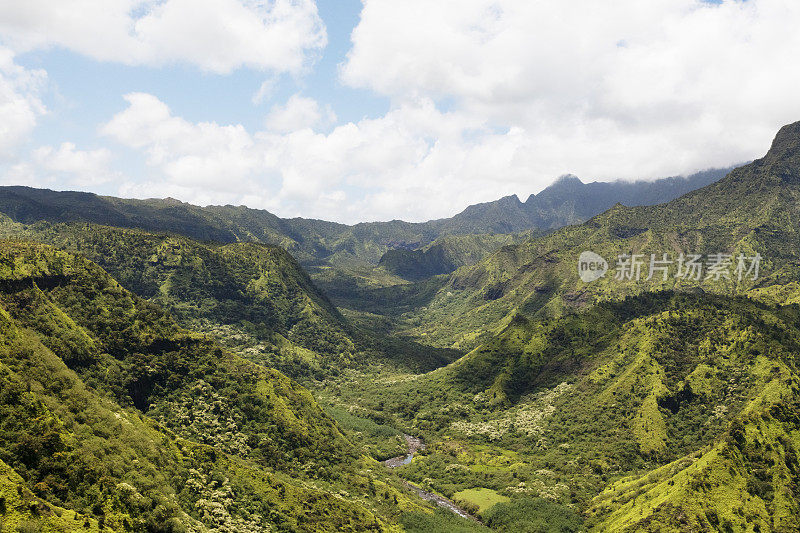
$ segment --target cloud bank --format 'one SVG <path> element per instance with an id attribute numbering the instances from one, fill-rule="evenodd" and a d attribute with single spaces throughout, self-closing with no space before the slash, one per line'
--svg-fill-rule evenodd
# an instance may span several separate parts
<path id="1" fill-rule="evenodd" d="M 36 125 L 38 118 L 45 113 L 46 109 L 40 98 L 40 94 L 46 83 L 46 73 L 41 70 L 28 70 L 15 63 L 13 52 L 0 46 L 0 161 L 9 159 L 14 157 L 18 148 L 28 137 Z"/>
<path id="2" fill-rule="evenodd" d="M 307 130 L 320 122 L 319 103 L 294 97 L 270 113 L 266 132 L 251 132 L 240 146 L 250 171 L 234 164 L 228 175 L 254 184 L 255 190 L 240 197 L 288 215 L 301 214 L 339 220 L 402 218 L 417 220 L 452 215 L 467 204 L 517 192 L 523 196 L 541 189 L 557 176 L 570 171 L 586 179 L 649 178 L 679 174 L 751 159 L 763 153 L 780 125 L 800 118 L 800 63 L 796 59 L 800 46 L 800 3 L 775 0 L 726 1 L 719 5 L 690 0 L 525 2 L 508 0 L 366 0 L 340 75 L 343 83 L 391 97 L 392 109 L 383 117 L 340 125 L 327 134 Z M 188 186 L 192 179 L 176 169 L 191 169 L 188 152 L 161 166 L 174 182 Z M 198 135 L 213 136 L 198 124 Z M 256 193 L 261 183 L 270 195 Z M 220 162 L 231 156 L 225 149 Z"/>
<path id="3" fill-rule="evenodd" d="M 159 0 L 26 0 L 22 2 L 0 2 L 0 33 L 8 46 L 19 52 L 52 47 L 62 47 L 100 61 L 109 61 L 131 65 L 162 66 L 177 63 L 185 63 L 210 72 L 225 74 L 242 67 L 299 74 L 314 53 L 324 48 L 327 41 L 325 29 L 313 0 Z"/>
<path id="4" fill-rule="evenodd" d="M 339 68 L 340 84 L 386 97 L 391 104 L 384 115 L 339 123 L 332 103 L 298 93 L 270 106 L 260 128 L 191 120 L 176 115 L 158 95 L 135 93 L 125 96 L 127 105 L 98 130 L 111 147 L 122 146 L 143 156 L 149 175 L 122 178 L 119 193 L 140 196 L 169 195 L 199 203 L 242 203 L 271 210 L 282 216 L 308 216 L 348 222 L 397 218 L 417 220 L 449 216 L 469 204 L 510 194 L 538 192 L 560 174 L 573 173 L 584 179 L 655 178 L 740 162 L 763 155 L 779 126 L 800 119 L 800 31 L 800 4 L 787 0 L 725 0 L 719 4 L 690 0 L 547 1 L 497 0 L 364 0 L 360 19 L 352 34 L 352 46 Z M 229 0 L 103 1 L 103 6 L 86 0 L 49 5 L 36 1 L 0 8 L 0 35 L 16 51 L 59 45 L 102 60 L 154 66 L 180 61 L 223 74 L 242 67 L 299 74 L 326 44 L 325 29 L 311 0 L 240 1 Z M 0 110 L 20 124 L 11 134 L 0 131 L 0 149 L 29 130 L 43 111 L 26 80 L 37 75 L 14 67 L 13 58 L 0 63 L 0 96 L 16 112 Z M 255 105 L 274 93 L 272 81 L 253 88 Z M 73 15 L 82 8 L 92 17 Z M 194 24 L 179 24 L 187 16 Z"/>

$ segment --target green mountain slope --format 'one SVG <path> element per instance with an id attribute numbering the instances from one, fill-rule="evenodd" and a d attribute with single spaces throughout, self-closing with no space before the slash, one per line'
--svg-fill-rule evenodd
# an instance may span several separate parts
<path id="1" fill-rule="evenodd" d="M 484 336 L 503 327 L 518 312 L 530 316 L 555 316 L 569 310 L 584 307 L 599 299 L 635 294 L 644 290 L 704 290 L 738 295 L 755 289 L 765 299 L 775 290 L 786 291 L 800 276 L 797 260 L 800 250 L 798 201 L 800 194 L 800 122 L 781 128 L 767 156 L 733 171 L 720 181 L 665 204 L 630 208 L 619 205 L 583 224 L 560 229 L 547 236 L 503 248 L 479 263 L 457 270 L 417 316 L 422 325 L 409 333 L 436 345 L 466 349 L 476 346 Z M 667 279 L 663 281 L 660 271 L 648 282 L 648 263 L 652 253 L 660 259 L 665 252 L 674 260 L 681 254 L 702 254 L 705 260 L 714 253 L 763 257 L 758 281 L 731 279 L 687 279 L 674 277 L 676 265 Z M 606 276 L 591 284 L 579 280 L 577 269 L 578 258 L 583 251 L 592 251 L 604 257 L 612 266 Z M 615 279 L 614 263 L 621 254 L 640 254 L 645 262 L 639 282 Z"/>
<path id="2" fill-rule="evenodd" d="M 396 249 L 387 251 L 378 262 L 378 267 L 407 280 L 416 281 L 443 274 L 448 274 L 460 267 L 474 264 L 502 246 L 518 243 L 531 237 L 531 232 L 522 232 L 509 234 L 484 234 L 446 235 L 417 250 Z"/>
<path id="3" fill-rule="evenodd" d="M 25 227 L 6 219 L 0 226 L 0 232 L 8 237 L 38 240 L 68 251 L 80 253 L 98 263 L 126 288 L 166 309 L 184 326 L 210 334 L 250 360 L 276 368 L 295 377 L 305 378 L 326 375 L 348 367 L 378 360 L 392 360 L 394 364 L 426 369 L 435 368 L 452 361 L 453 355 L 441 350 L 421 349 L 408 342 L 390 341 L 364 334 L 343 318 L 292 257 L 280 247 L 253 243 L 214 244 L 197 242 L 189 238 L 81 223 L 65 224 L 39 223 Z"/>
<path id="4" fill-rule="evenodd" d="M 0 460 L 0 523 L 4 531 L 51 531 L 56 532 L 99 531 L 100 523 L 89 515 L 82 515 L 74 511 L 55 506 L 36 496 L 26 485 L 22 477 L 5 463 Z"/>
<path id="5" fill-rule="evenodd" d="M 37 338 L 67 364 L 75 368 L 89 385 L 111 391 L 120 404 L 172 417 L 167 405 L 186 396 L 198 396 L 197 384 L 211 383 L 219 401 L 229 405 L 233 418 L 241 418 L 247 411 L 254 415 L 248 433 L 263 433 L 263 445 L 282 451 L 283 457 L 273 457 L 265 447 L 264 454 L 251 449 L 248 454 L 262 455 L 267 462 L 298 460 L 299 465 L 308 460 L 334 461 L 349 447 L 332 422 L 316 406 L 308 393 L 277 372 L 250 365 L 223 351 L 206 337 L 182 330 L 160 309 L 128 293 L 97 266 L 81 258 L 38 245 L 25 243 L 5 243 L 0 256 L 0 273 L 4 284 L 3 306 L 14 324 L 36 334 Z M 315 448 L 305 451 L 300 450 L 304 444 Z M 270 427 L 277 431 L 273 437 L 268 436 Z M 226 437 L 234 447 L 234 435 Z M 249 398 L 240 397 L 245 393 L 256 396 Z"/>
<path id="6" fill-rule="evenodd" d="M 711 530 L 729 523 L 735 532 L 760 523 L 761 530 L 788 531 L 798 527 L 800 473 L 795 454 L 800 436 L 796 409 L 800 398 L 800 375 L 795 354 L 800 353 L 800 307 L 776 308 L 745 299 L 721 296 L 682 294 L 666 291 L 600 304 L 580 313 L 542 322 L 517 316 L 500 334 L 451 365 L 425 375 L 399 380 L 389 386 L 356 391 L 364 409 L 395 413 L 434 444 L 428 454 L 406 466 L 401 475 L 447 495 L 472 497 L 470 491 L 483 488 L 511 499 L 483 514 L 503 531 L 520 531 L 513 525 L 543 518 L 535 513 L 556 513 L 551 506 L 537 504 L 542 499 L 557 503 L 556 508 L 585 517 L 584 527 L 599 531 L 686 531 L 688 526 Z"/>
<path id="7" fill-rule="evenodd" d="M 701 453 L 679 460 L 640 477 L 626 478 L 615 483 L 596 498 L 590 511 L 597 522 L 596 529 L 610 531 L 671 531 L 706 530 L 737 531 L 793 531 L 797 529 L 799 512 L 797 483 L 800 473 L 797 451 L 800 442 L 797 412 L 799 407 L 796 399 L 775 404 L 767 410 L 748 414 L 734 423 L 728 433 Z"/>
<path id="8" fill-rule="evenodd" d="M 185 238 L 144 232 L 80 225 L 45 225 L 28 234 L 64 249 L 75 250 L 98 262 L 128 289 L 164 307 L 185 324 L 197 327 L 205 324 L 236 327 L 268 342 L 263 358 L 273 366 L 295 364 L 310 366 L 341 364 L 352 357 L 355 347 L 349 326 L 289 254 L 279 247 L 244 243 L 224 245 L 205 244 Z M 271 352 L 278 353 L 269 360 Z"/>
<path id="9" fill-rule="evenodd" d="M 402 511 L 430 512 L 430 508 L 401 491 L 396 483 L 346 439 L 335 422 L 323 412 L 308 391 L 275 370 L 252 364 L 220 348 L 207 337 L 183 330 L 159 308 L 127 292 L 98 266 L 77 256 L 34 243 L 3 242 L 0 251 L 0 514 L 5 527 L 30 526 L 30 531 L 73 531 L 73 522 L 85 528 L 119 531 L 343 531 L 386 530 Z"/>

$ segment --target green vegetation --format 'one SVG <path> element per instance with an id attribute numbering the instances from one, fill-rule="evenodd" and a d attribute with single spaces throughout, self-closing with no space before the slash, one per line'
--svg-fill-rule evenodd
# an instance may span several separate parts
<path id="1" fill-rule="evenodd" d="M 492 529 L 505 532 L 534 533 L 577 533 L 584 530 L 581 517 L 574 512 L 545 499 L 539 498 L 519 498 L 507 503 L 500 503 L 484 514 L 485 521 Z"/>
<path id="2" fill-rule="evenodd" d="M 222 401 L 230 406 L 229 418 L 241 420 L 242 428 L 218 436 L 233 448 L 237 440 L 251 435 L 255 438 L 242 445 L 247 452 L 274 464 L 279 453 L 285 462 L 326 459 L 334 463 L 348 447 L 332 422 L 323 415 L 309 394 L 277 372 L 250 365 L 224 352 L 207 338 L 181 330 L 162 310 L 129 294 L 95 265 L 70 255 L 35 246 L 8 244 L 0 256 L 0 273 L 5 280 L 31 283 L 29 287 L 17 286 L 3 297 L 4 308 L 19 325 L 36 333 L 41 342 L 79 372 L 89 386 L 110 390 L 119 403 L 162 416 L 169 427 L 177 427 L 178 403 L 189 402 L 194 410 L 202 410 L 204 404 L 196 401 L 199 397 L 211 404 Z M 279 441 L 269 435 L 269 427 L 278 428 Z M 198 419 L 199 413 L 189 412 L 189 419 Z"/>
<path id="3" fill-rule="evenodd" d="M 428 507 L 412 501 L 390 476 L 364 457 L 317 404 L 309 392 L 275 370 L 257 366 L 221 349 L 210 338 L 181 329 L 159 308 L 127 292 L 97 266 L 79 257 L 31 243 L 3 243 L 0 252 L 0 459 L 4 464 L 2 521 L 60 532 L 59 509 L 83 526 L 120 531 L 259 531 L 269 528 L 306 531 L 383 530 L 402 510 L 422 512 Z"/>
<path id="4" fill-rule="evenodd" d="M 800 125 L 794 124 L 781 129 L 766 157 L 734 170 L 718 182 L 661 205 L 629 208 L 619 205 L 581 225 L 563 228 L 543 237 L 504 247 L 475 265 L 461 268 L 451 274 L 433 296 L 429 295 L 424 307 L 407 314 L 399 332 L 436 346 L 470 350 L 501 329 L 518 313 L 535 318 L 547 318 L 586 308 L 597 301 L 650 291 L 675 289 L 684 291 L 701 290 L 727 295 L 769 293 L 800 280 L 797 258 L 800 253 L 797 222 L 800 218 Z M 703 279 L 699 281 L 670 277 L 664 282 L 659 274 L 647 281 L 647 265 L 639 282 L 615 280 L 613 270 L 600 280 L 587 284 L 578 279 L 576 265 L 580 253 L 587 250 L 594 251 L 613 263 L 620 254 L 662 255 L 730 253 L 734 256 L 759 254 L 763 257 L 758 283 L 749 280 Z"/>
<path id="5" fill-rule="evenodd" d="M 663 205 L 628 208 L 618 205 L 584 223 L 547 233 L 512 233 L 582 221 L 613 195 L 645 204 L 688 186 L 691 180 L 607 187 L 566 178 L 522 204 L 515 196 L 471 207 L 454 218 L 420 224 L 393 222 L 349 226 L 302 219 L 282 220 L 265 212 L 230 206 L 200 208 L 170 200 L 137 201 L 18 188 L 0 190 L 0 271 L 0 531 L 254 532 L 259 531 L 579 532 L 585 531 L 794 531 L 800 528 L 800 367 L 800 227 L 800 123 L 782 128 L 768 155 L 713 184 Z M 761 253 L 763 260 L 760 280 L 644 280 L 623 284 L 607 277 L 588 285 L 578 280 L 574 264 L 583 249 L 611 258 L 624 253 Z M 414 457 L 390 469 L 379 462 L 412 450 Z M 450 499 L 473 520 L 436 506 Z M 424 447 L 404 434 L 424 438 Z"/>
<path id="6" fill-rule="evenodd" d="M 499 503 L 504 503 L 511 500 L 507 497 L 499 494 L 495 491 L 491 489 L 478 487 L 480 488 L 466 489 L 458 492 L 453 495 L 454 500 L 459 503 L 466 502 L 466 507 L 474 507 L 476 513 L 482 515 L 490 508 Z"/>
<path id="7" fill-rule="evenodd" d="M 320 379 L 349 366 L 383 360 L 415 370 L 430 370 L 452 361 L 459 353 L 420 347 L 412 342 L 381 336 L 368 336 L 347 321 L 286 251 L 277 247 L 253 243 L 219 244 L 197 242 L 187 238 L 85 224 L 57 224 L 41 223 L 25 228 L 6 219 L 2 225 L 2 232 L 9 237 L 37 240 L 74 253 L 79 253 L 98 263 L 127 289 L 167 310 L 185 327 L 212 335 L 229 349 L 252 361 L 277 369 L 297 379 Z"/>
<path id="8" fill-rule="evenodd" d="M 308 372 L 321 366 L 341 365 L 354 355 L 355 344 L 344 320 L 288 253 L 277 247 L 254 244 L 204 244 L 184 238 L 138 231 L 85 225 L 58 225 L 40 224 L 26 232 L 29 236 L 67 250 L 78 252 L 97 262 L 127 289 L 167 309 L 181 322 L 199 329 L 203 326 L 232 326 L 264 342 L 262 357 L 274 366 L 294 364 Z"/>
<path id="9" fill-rule="evenodd" d="M 598 505 L 591 500 L 614 480 L 629 476 L 648 478 L 661 467 L 704 453 L 705 447 L 726 437 L 739 424 L 750 429 L 752 416 L 762 416 L 800 398 L 800 379 L 794 354 L 800 353 L 800 308 L 793 306 L 774 308 L 745 298 L 660 292 L 597 305 L 580 314 L 571 314 L 554 320 L 532 321 L 519 316 L 498 336 L 451 365 L 425 375 L 386 381 L 371 386 L 360 379 L 338 391 L 343 402 L 357 400 L 363 417 L 391 413 L 405 427 L 435 444 L 399 471 L 403 477 L 446 496 L 477 504 L 482 517 L 489 516 L 476 496 L 487 489 L 510 499 L 511 510 L 519 499 L 542 498 L 557 506 L 563 515 L 576 517 Z M 776 482 L 765 489 L 752 483 L 749 490 L 782 491 L 780 516 L 791 515 L 799 500 Z M 772 439 L 793 439 L 794 428 L 775 425 Z M 606 531 L 605 521 L 594 519 L 587 524 Z M 751 466 L 738 464 L 738 471 L 748 472 Z M 610 513 L 613 506 L 592 516 Z"/>
<path id="10" fill-rule="evenodd" d="M 378 460 L 384 460 L 406 454 L 407 447 L 400 431 L 389 425 L 357 414 L 357 409 L 347 409 L 335 405 L 327 406 L 326 412 L 347 432 L 364 444 L 365 451 Z"/>
<path id="11" fill-rule="evenodd" d="M 472 265 L 502 246 L 520 242 L 531 237 L 532 232 L 527 231 L 513 234 L 482 234 L 460 235 L 446 235 L 419 249 L 415 250 L 395 249 L 387 251 L 380 259 L 378 266 L 406 280 L 417 281 L 441 274 L 447 274 L 462 266 Z"/>
<path id="12" fill-rule="evenodd" d="M 401 516 L 401 523 L 405 530 L 410 533 L 478 533 L 491 531 L 489 529 L 469 520 L 457 516 L 447 511 L 437 510 L 435 514 L 425 513 L 406 513 Z"/>
<path id="13" fill-rule="evenodd" d="M 23 532 L 52 532 L 99 531 L 99 522 L 91 517 L 81 515 L 73 511 L 54 506 L 36 496 L 28 489 L 20 475 L 0 460 L 0 525 L 2 531 Z"/>

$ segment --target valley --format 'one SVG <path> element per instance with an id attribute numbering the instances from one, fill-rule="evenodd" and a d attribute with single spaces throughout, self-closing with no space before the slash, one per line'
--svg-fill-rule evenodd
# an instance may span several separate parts
<path id="1" fill-rule="evenodd" d="M 782 128 L 765 157 L 730 171 L 711 171 L 687 179 L 604 187 L 567 177 L 524 203 L 515 198 L 471 207 L 456 217 L 416 225 L 397 221 L 349 226 L 304 219 L 287 219 L 235 206 L 198 207 L 169 200 L 132 200 L 13 187 L 0 189 L 0 410 L 0 506 L 3 528 L 38 527 L 43 531 L 408 531 L 413 532 L 792 531 L 800 527 L 800 375 L 797 358 L 800 353 L 800 216 L 800 122 Z M 591 283 L 580 281 L 575 264 L 584 249 L 609 259 L 628 254 L 745 254 L 764 258 L 760 277 L 616 279 L 613 271 Z"/>
<path id="2" fill-rule="evenodd" d="M 781 0 L 596 1 L 590 0 L 0 0 L 0 533 L 800 533 L 800 75 L 800 2 Z"/>

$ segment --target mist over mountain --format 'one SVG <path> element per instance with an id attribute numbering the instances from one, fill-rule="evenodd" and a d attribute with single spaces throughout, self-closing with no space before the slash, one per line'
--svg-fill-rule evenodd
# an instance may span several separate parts
<path id="1" fill-rule="evenodd" d="M 711 169 L 683 177 L 672 177 L 649 181 L 621 181 L 585 183 L 574 175 L 565 175 L 537 194 L 532 194 L 522 203 L 516 195 L 507 196 L 497 201 L 473 205 L 451 218 L 429 222 L 439 227 L 441 233 L 509 233 L 531 229 L 547 230 L 581 222 L 608 209 L 618 202 L 627 206 L 653 205 L 669 201 L 693 190 L 703 187 L 720 179 L 730 172 L 732 168 Z"/>
<path id="2" fill-rule="evenodd" d="M 717 181 L 732 169 L 712 169 L 684 177 L 671 177 L 650 182 L 644 181 L 630 182 L 624 181 L 583 183 L 578 177 L 565 175 L 536 195 L 530 195 L 523 204 L 515 194 L 496 201 L 473 205 L 451 218 L 429 222 L 442 236 L 416 250 L 401 248 L 387 251 L 380 259 L 379 265 L 406 279 L 419 280 L 436 275 L 449 273 L 462 266 L 471 265 L 503 245 L 519 242 L 537 234 L 543 234 L 561 227 L 582 222 L 618 203 L 629 206 L 652 205 L 666 202 Z"/>
<path id="3" fill-rule="evenodd" d="M 548 230 L 583 221 L 621 201 L 627 205 L 646 205 L 668 201 L 684 193 L 712 182 L 726 174 L 729 169 L 713 169 L 684 178 L 677 177 L 649 182 L 617 182 L 584 184 L 574 177 L 563 177 L 537 195 L 532 195 L 523 203 L 514 195 L 496 201 L 470 206 L 454 217 L 419 223 L 399 221 L 360 223 L 352 226 L 319 220 L 298 218 L 284 219 L 266 211 L 239 206 L 195 206 L 169 198 L 142 200 L 123 199 L 80 192 L 61 192 L 17 186 L 0 186 L 0 212 L 21 223 L 30 224 L 39 221 L 62 222 L 88 222 L 105 225 L 179 234 L 203 241 L 232 242 L 251 241 L 283 246 L 303 264 L 358 265 L 377 264 L 385 252 L 394 249 L 419 249 L 446 235 L 487 234 L 503 234 L 531 230 Z"/>

